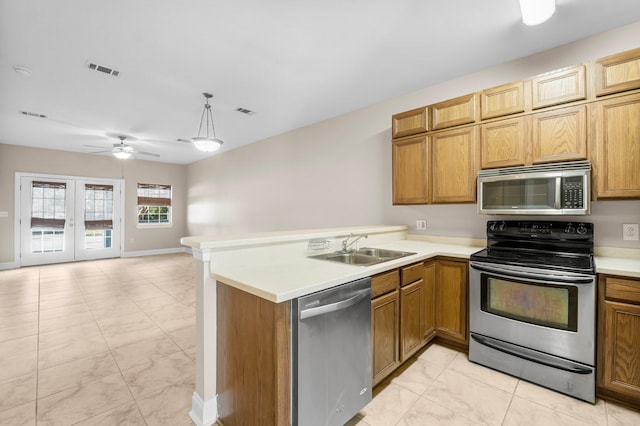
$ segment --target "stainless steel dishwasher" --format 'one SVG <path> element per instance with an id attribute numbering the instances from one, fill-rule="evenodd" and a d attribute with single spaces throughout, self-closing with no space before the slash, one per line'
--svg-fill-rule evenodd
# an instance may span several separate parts
<path id="1" fill-rule="evenodd" d="M 330 425 L 342 426 L 372 399 L 371 284 L 369 277 L 295 299 L 292 304 L 292 423 L 301 426 Z"/>

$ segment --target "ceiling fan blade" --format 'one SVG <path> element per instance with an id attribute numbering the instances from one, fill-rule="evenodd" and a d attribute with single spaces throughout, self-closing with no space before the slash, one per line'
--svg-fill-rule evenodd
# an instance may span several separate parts
<path id="1" fill-rule="evenodd" d="M 84 147 L 95 148 L 106 149 L 108 148 L 104 146 L 88 145 L 83 145 Z"/>
<path id="2" fill-rule="evenodd" d="M 135 154 L 137 154 L 149 156 L 158 157 L 159 159 L 160 155 L 159 154 L 146 152 L 136 151 Z"/>
<path id="3" fill-rule="evenodd" d="M 182 139 L 180 138 L 176 140 L 179 142 L 187 143 L 191 144 L 192 142 L 192 141 L 184 139 Z"/>
<path id="4" fill-rule="evenodd" d="M 97 154 L 108 153 L 112 153 L 112 150 L 108 150 L 104 151 L 101 151 L 89 152 L 89 154 Z"/>

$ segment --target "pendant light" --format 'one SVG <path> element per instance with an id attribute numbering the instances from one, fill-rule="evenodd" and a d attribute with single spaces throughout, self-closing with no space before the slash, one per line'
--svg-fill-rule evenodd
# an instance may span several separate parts
<path id="1" fill-rule="evenodd" d="M 541 24 L 547 21 L 555 13 L 556 5 L 555 0 L 519 0 L 523 23 L 529 26 L 533 26 Z"/>
<path id="2" fill-rule="evenodd" d="M 203 93 L 205 100 L 205 104 L 203 108 L 198 135 L 190 140 L 198 150 L 206 152 L 213 152 L 218 150 L 224 142 L 220 139 L 216 138 L 212 114 L 212 109 L 209 101 L 214 95 L 207 93 Z M 203 124 L 205 125 L 205 132 L 203 136 L 201 136 Z M 211 126 L 211 132 L 208 130 Z"/>

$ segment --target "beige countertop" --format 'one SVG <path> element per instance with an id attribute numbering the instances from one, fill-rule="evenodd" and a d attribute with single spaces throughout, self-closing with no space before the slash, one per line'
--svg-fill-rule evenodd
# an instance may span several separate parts
<path id="1" fill-rule="evenodd" d="M 220 281 L 276 303 L 285 301 L 351 281 L 438 256 L 444 256 L 468 259 L 471 254 L 483 248 L 483 240 L 408 235 L 405 226 L 376 226 L 370 227 L 336 228 L 320 230 L 279 232 L 219 237 L 190 237 L 182 239 L 182 243 L 195 249 L 211 251 L 211 276 Z M 416 254 L 370 266 L 357 266 L 310 258 L 307 246 L 308 240 L 320 238 L 332 242 L 332 251 L 338 250 L 339 242 L 351 233 L 358 235 L 367 234 L 370 238 L 360 240 L 359 246 L 411 252 Z M 640 278 L 640 257 L 635 257 L 640 250 L 623 253 L 625 257 L 617 257 L 618 252 L 606 253 L 595 257 L 596 272 Z"/>

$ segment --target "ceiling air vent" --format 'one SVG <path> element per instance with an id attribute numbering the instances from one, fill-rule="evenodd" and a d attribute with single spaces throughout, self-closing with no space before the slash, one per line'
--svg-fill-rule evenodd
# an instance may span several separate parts
<path id="1" fill-rule="evenodd" d="M 40 118 L 47 118 L 47 116 L 43 114 L 36 113 L 25 111 L 19 111 L 20 114 L 33 117 Z"/>
<path id="2" fill-rule="evenodd" d="M 235 111 L 242 113 L 242 114 L 251 115 L 255 114 L 256 112 L 245 108 L 239 107 L 235 109 L 237 110 Z"/>
<path id="3" fill-rule="evenodd" d="M 88 62 L 88 68 L 92 70 L 104 73 L 112 76 L 117 77 L 119 76 L 120 72 L 111 68 L 104 66 L 96 64 L 97 63 Z"/>

